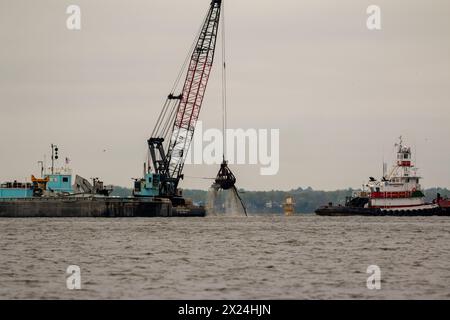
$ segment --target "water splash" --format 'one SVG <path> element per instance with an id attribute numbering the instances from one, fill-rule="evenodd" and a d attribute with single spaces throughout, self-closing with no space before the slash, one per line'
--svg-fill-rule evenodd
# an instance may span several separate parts
<path id="1" fill-rule="evenodd" d="M 217 175 L 214 183 L 211 187 L 208 193 L 207 206 L 207 214 L 210 215 L 243 216 L 247 216 L 246 208 L 235 186 L 236 182 L 236 178 L 228 166 L 228 162 L 224 159 Z"/>
<path id="2" fill-rule="evenodd" d="M 243 204 L 236 188 L 232 188 L 227 190 L 221 189 L 216 186 L 212 186 L 208 192 L 207 201 L 207 216 L 225 216 L 240 217 L 247 216 L 246 209 Z"/>
<path id="3" fill-rule="evenodd" d="M 219 190 L 216 188 L 212 186 L 208 191 L 207 195 L 207 199 L 206 210 L 208 216 L 216 216 L 217 214 L 217 209 L 216 209 L 218 193 Z"/>

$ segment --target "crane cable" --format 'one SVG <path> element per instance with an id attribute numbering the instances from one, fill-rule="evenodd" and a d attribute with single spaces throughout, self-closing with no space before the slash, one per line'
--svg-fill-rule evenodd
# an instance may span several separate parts
<path id="1" fill-rule="evenodd" d="M 226 145 L 227 141 L 226 135 L 227 123 L 227 73 L 226 50 L 226 36 L 225 13 L 225 1 L 222 1 L 222 34 L 221 38 L 222 42 L 222 118 L 223 140 L 223 160 L 226 160 L 227 149 Z"/>
<path id="2" fill-rule="evenodd" d="M 226 130 L 228 125 L 227 116 L 227 72 L 226 49 L 226 35 L 225 12 L 225 1 L 222 1 L 222 36 L 222 65 L 223 69 L 222 70 L 222 114 L 223 120 L 222 118 L 223 132 L 223 161 L 226 161 L 227 150 L 226 143 L 227 143 Z M 244 211 L 244 215 L 248 217 L 247 209 L 242 199 L 236 186 L 233 186 L 233 190 L 235 194 L 240 202 Z"/>

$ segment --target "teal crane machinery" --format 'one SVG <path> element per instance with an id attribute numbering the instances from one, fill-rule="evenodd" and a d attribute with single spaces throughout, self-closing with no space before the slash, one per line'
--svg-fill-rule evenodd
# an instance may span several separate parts
<path id="1" fill-rule="evenodd" d="M 185 162 L 194 134 L 213 65 L 223 4 L 223 0 L 212 0 L 198 35 L 170 93 L 167 98 L 148 143 L 149 153 L 149 158 L 144 170 L 144 178 L 135 180 L 134 195 L 138 197 L 163 197 L 170 198 L 175 205 L 184 203 L 178 187 L 180 180 L 184 179 L 183 170 Z M 175 91 L 187 67 L 186 76 L 181 94 L 176 94 Z M 233 182 L 223 180 L 225 187 L 230 188 L 235 184 L 235 178 L 231 175 Z"/>

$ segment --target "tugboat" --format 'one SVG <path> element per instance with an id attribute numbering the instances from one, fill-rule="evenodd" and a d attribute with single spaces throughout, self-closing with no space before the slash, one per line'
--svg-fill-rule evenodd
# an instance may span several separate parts
<path id="1" fill-rule="evenodd" d="M 368 216 L 420 216 L 445 215 L 449 212 L 443 208 L 445 201 L 439 200 L 432 203 L 427 203 L 420 182 L 421 177 L 417 175 L 418 169 L 413 165 L 411 148 L 404 145 L 401 137 L 397 146 L 397 154 L 396 161 L 389 173 L 384 172 L 381 180 L 379 181 L 372 177 L 362 190 L 353 194 L 353 196 L 347 199 L 345 206 L 335 206 L 331 203 L 316 210 L 316 215 L 327 216 L 351 216 L 355 215 Z"/>

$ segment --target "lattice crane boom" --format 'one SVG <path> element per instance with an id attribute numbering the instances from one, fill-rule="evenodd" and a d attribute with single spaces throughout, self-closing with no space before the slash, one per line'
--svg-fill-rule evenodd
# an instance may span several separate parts
<path id="1" fill-rule="evenodd" d="M 148 142 L 154 173 L 160 177 L 160 194 L 167 196 L 175 195 L 178 187 L 179 180 L 183 178 L 183 168 L 193 137 L 213 65 L 221 13 L 222 0 L 212 0 L 207 14 L 198 37 L 192 51 L 181 95 L 175 95 L 171 93 L 168 97 L 151 138 Z"/>

